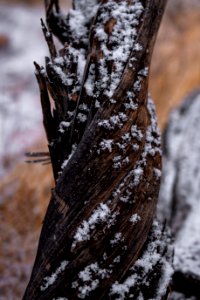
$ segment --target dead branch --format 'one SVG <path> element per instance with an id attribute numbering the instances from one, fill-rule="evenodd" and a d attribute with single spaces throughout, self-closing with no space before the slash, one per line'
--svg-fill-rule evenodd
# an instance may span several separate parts
<path id="1" fill-rule="evenodd" d="M 60 11 L 58 1 L 46 1 L 47 22 L 52 31 L 65 45 L 56 57 L 46 60 L 46 75 L 41 78 L 46 80 L 45 95 L 49 92 L 55 103 L 51 124 L 52 128 L 47 124 L 45 128 L 49 142 L 49 147 L 56 183 L 45 218 L 42 230 L 36 259 L 31 278 L 23 299 L 57 299 L 62 296 L 71 299 L 85 298 L 92 299 L 129 299 L 132 295 L 146 299 L 165 299 L 170 278 L 164 280 L 166 268 L 171 275 L 170 258 L 165 231 L 155 224 L 150 234 L 156 206 L 161 172 L 161 160 L 160 141 L 153 102 L 148 96 L 148 77 L 151 57 L 156 36 L 164 9 L 166 1 L 123 1 L 105 0 L 100 3 L 89 1 L 74 1 L 74 8 L 65 19 Z M 142 266 L 149 259 L 150 269 Z M 130 276 L 132 281 L 131 287 L 127 288 Z M 151 259 L 156 252 L 157 259 Z M 40 84 L 40 91 L 45 86 Z M 89 15 L 84 13 L 85 7 Z M 123 296 L 119 297 L 124 288 Z"/>

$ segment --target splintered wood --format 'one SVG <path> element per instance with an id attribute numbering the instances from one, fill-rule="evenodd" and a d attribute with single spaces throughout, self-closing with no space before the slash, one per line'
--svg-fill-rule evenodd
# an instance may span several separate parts
<path id="1" fill-rule="evenodd" d="M 161 167 L 160 135 L 158 131 L 154 105 L 148 94 L 148 82 L 150 62 L 154 44 L 166 1 L 108 0 L 101 1 L 75 0 L 67 17 L 61 12 L 58 1 L 45 1 L 48 29 L 42 20 L 42 27 L 50 52 L 50 58 L 46 58 L 46 68 L 41 67 L 36 63 L 36 74 L 40 88 L 45 130 L 47 135 L 51 160 L 56 183 L 44 221 L 36 259 L 31 278 L 23 299 L 131 299 L 162 299 L 166 297 L 172 272 L 170 243 L 167 231 L 155 221 L 153 222 L 160 183 Z M 53 44 L 52 32 L 65 45 L 59 52 Z M 50 102 L 50 96 L 55 103 L 52 109 Z"/>

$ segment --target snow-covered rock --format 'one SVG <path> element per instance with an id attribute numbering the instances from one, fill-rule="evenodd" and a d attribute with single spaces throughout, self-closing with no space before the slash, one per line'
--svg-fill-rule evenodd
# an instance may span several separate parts
<path id="1" fill-rule="evenodd" d="M 166 218 L 169 222 L 175 237 L 174 245 L 175 249 L 174 264 L 176 272 L 174 277 L 175 283 L 181 290 L 188 293 L 188 295 L 197 295 L 200 297 L 200 210 L 200 121 L 200 91 L 197 91 L 192 94 L 176 109 L 172 112 L 165 132 L 164 141 L 163 176 L 160 194 L 158 213 L 162 219 Z"/>

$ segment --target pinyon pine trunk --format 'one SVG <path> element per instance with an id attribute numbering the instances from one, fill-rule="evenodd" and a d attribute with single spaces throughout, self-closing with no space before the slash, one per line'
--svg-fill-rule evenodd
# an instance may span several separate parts
<path id="1" fill-rule="evenodd" d="M 45 1 L 47 28 L 42 20 L 42 27 L 50 52 L 50 58 L 46 58 L 45 69 L 36 63 L 36 75 L 40 89 L 44 123 L 49 145 L 49 151 L 55 180 L 55 184 L 44 221 L 35 262 L 30 280 L 23 299 L 29 300 L 80 299 L 166 299 L 172 271 L 171 262 L 172 254 L 167 230 L 154 219 L 160 182 L 161 168 L 160 139 L 153 102 L 148 95 L 148 81 L 151 56 L 155 40 L 166 2 L 165 0 L 73 0 L 73 8 L 66 17 L 61 11 L 58 1 Z M 55 47 L 52 34 L 56 36 L 64 46 L 58 51 Z"/>

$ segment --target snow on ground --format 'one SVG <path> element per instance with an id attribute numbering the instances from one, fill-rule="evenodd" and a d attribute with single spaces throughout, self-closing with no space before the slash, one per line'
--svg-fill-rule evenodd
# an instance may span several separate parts
<path id="1" fill-rule="evenodd" d="M 37 140 L 41 139 L 43 131 L 41 122 L 42 118 L 39 97 L 39 93 L 36 81 L 34 77 L 34 72 L 33 61 L 43 62 L 43 58 L 47 52 L 46 46 L 40 28 L 40 19 L 43 15 L 43 11 L 32 7 L 30 8 L 23 6 L 12 6 L 0 5 L 0 63 L 1 67 L 0 78 L 0 177 L 6 169 L 6 163 L 7 159 L 16 161 L 16 157 L 22 156 L 26 149 L 33 145 Z"/>

